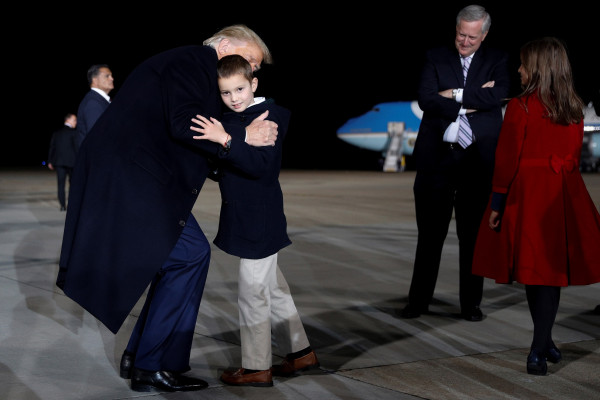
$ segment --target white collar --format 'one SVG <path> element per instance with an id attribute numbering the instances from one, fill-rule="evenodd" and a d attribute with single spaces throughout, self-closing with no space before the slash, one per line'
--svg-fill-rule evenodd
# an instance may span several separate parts
<path id="1" fill-rule="evenodd" d="M 265 97 L 255 97 L 254 100 L 255 101 L 246 108 L 248 108 L 254 105 L 259 104 L 265 101 Z"/>
<path id="2" fill-rule="evenodd" d="M 110 102 L 110 97 L 102 90 L 101 89 L 92 87 L 91 90 L 93 90 L 97 92 L 98 93 L 109 102 Z"/>
<path id="3" fill-rule="evenodd" d="M 460 56 L 461 60 L 467 59 L 471 59 L 469 60 L 472 61 L 473 57 L 476 52 L 475 52 L 470 55 L 466 57 L 464 57 Z"/>

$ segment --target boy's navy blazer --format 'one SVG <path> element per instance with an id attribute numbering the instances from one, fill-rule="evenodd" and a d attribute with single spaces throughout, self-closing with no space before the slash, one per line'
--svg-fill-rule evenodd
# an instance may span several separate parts
<path id="1" fill-rule="evenodd" d="M 274 146 L 261 147 L 259 151 L 267 168 L 262 174 L 254 175 L 232 167 L 221 168 L 219 182 L 222 200 L 218 232 L 213 243 L 227 253 L 243 258 L 252 259 L 261 259 L 276 253 L 282 248 L 291 244 L 287 231 L 286 218 L 284 212 L 283 196 L 279 181 L 282 156 L 282 145 L 289 123 L 290 111 L 274 103 L 270 98 L 262 102 L 254 105 L 239 113 L 231 112 L 223 114 L 223 122 L 240 125 L 244 127 L 264 111 L 269 110 L 268 120 L 278 123 L 278 137 Z"/>

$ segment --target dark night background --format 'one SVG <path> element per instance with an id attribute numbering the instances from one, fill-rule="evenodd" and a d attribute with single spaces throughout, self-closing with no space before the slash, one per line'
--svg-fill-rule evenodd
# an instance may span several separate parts
<path id="1" fill-rule="evenodd" d="M 259 84 L 257 95 L 272 97 L 280 104 L 292 110 L 292 119 L 284 147 L 283 169 L 328 169 L 371 170 L 380 169 L 378 152 L 359 149 L 337 139 L 336 131 L 347 119 L 363 114 L 380 102 L 415 100 L 425 51 L 431 47 L 453 43 L 456 13 L 469 2 L 362 2 L 356 6 L 303 2 L 258 3 L 161 2 L 157 7 L 146 3 L 135 5 L 124 1 L 114 4 L 103 2 L 30 6 L 25 3 L 4 14 L 3 45 L 4 93 L 4 138 L 0 155 L 0 167 L 40 167 L 45 159 L 51 132 L 61 126 L 63 117 L 68 112 L 76 112 L 79 102 L 88 89 L 85 71 L 94 63 L 108 63 L 115 78 L 115 89 L 109 94 L 114 97 L 130 71 L 143 60 L 161 51 L 182 45 L 199 44 L 224 26 L 243 22 L 257 32 L 269 47 L 274 57 L 274 65 L 264 65 L 258 74 Z M 519 47 L 528 40 L 544 36 L 556 36 L 565 41 L 571 58 L 577 90 L 587 104 L 600 86 L 598 17 L 589 2 L 562 2 L 555 8 L 548 2 L 479 1 L 491 13 L 492 25 L 484 44 L 509 51 L 513 84 L 511 96 L 518 93 Z"/>

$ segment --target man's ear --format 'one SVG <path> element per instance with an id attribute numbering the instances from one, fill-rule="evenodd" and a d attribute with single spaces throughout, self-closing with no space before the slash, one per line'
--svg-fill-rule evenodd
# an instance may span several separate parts
<path id="1" fill-rule="evenodd" d="M 251 85 L 252 91 L 253 93 L 256 92 L 258 84 L 258 78 L 254 77 L 252 80 Z"/>
<path id="2" fill-rule="evenodd" d="M 231 44 L 230 40 L 226 38 L 224 38 L 218 43 L 217 48 L 217 52 L 220 58 L 228 54 L 229 48 Z"/>

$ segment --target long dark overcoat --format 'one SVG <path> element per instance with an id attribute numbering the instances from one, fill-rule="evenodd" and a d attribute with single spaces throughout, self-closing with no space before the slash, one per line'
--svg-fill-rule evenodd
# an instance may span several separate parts
<path id="1" fill-rule="evenodd" d="M 251 173 L 261 174 L 266 166 L 261 152 L 243 142 L 243 128 L 224 125 L 233 138 L 230 151 L 225 152 L 222 146 L 208 141 L 191 139 L 198 134 L 190 129 L 192 117 L 198 114 L 220 117 L 221 108 L 216 73 L 217 54 L 213 48 L 206 46 L 183 46 L 154 56 L 139 65 L 126 79 L 111 103 L 87 135 L 79 150 L 72 178 L 57 280 L 57 285 L 70 297 L 116 333 L 135 304 L 166 259 L 181 233 L 208 173 L 207 157 L 215 156 L 238 167 L 255 168 Z"/>

